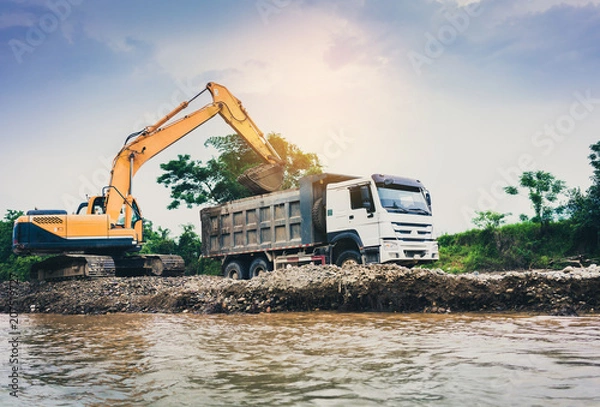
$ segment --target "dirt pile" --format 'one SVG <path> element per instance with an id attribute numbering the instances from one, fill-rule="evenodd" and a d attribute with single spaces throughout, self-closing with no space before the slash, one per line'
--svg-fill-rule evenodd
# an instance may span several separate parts
<path id="1" fill-rule="evenodd" d="M 344 269 L 333 266 L 308 266 L 277 271 L 246 281 L 237 281 L 214 276 L 113 278 L 52 282 L 3 283 L 0 287 L 0 312 L 6 313 L 12 310 L 21 313 L 33 312 L 75 314 L 90 314 L 120 312 L 185 312 L 208 313 L 305 311 L 318 310 L 411 312 L 489 312 L 524 311 L 562 315 L 595 312 L 600 309 L 600 267 L 570 268 L 559 271 L 521 271 L 452 275 L 440 270 L 410 269 L 392 265 L 371 265 Z"/>

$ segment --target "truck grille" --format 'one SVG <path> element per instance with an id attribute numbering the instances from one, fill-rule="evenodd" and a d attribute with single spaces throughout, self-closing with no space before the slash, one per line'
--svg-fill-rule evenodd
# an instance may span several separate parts
<path id="1" fill-rule="evenodd" d="M 407 223 L 405 222 L 392 222 L 393 226 L 397 239 L 405 241 L 411 241 L 422 242 L 432 240 L 432 230 L 433 232 L 432 224 Z"/>

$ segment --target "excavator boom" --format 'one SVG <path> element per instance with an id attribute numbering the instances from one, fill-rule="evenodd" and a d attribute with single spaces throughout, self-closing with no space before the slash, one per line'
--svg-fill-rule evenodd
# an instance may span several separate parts
<path id="1" fill-rule="evenodd" d="M 169 146 L 182 138 L 217 114 L 221 116 L 248 144 L 263 160 L 266 164 L 250 169 L 237 180 L 256 194 L 276 191 L 281 188 L 283 177 L 283 164 L 282 159 L 249 116 L 239 100 L 232 95 L 224 86 L 212 82 L 207 84 L 205 89 L 189 101 L 182 103 L 175 109 L 153 125 L 146 128 L 136 135 L 130 136 L 123 147 L 114 160 L 111 178 L 110 187 L 107 192 L 106 212 L 114 221 L 119 215 L 125 197 L 131 195 L 132 178 L 142 165 Z M 172 118 L 187 107 L 189 103 L 206 90 L 212 94 L 213 102 L 179 119 L 169 123 Z"/>

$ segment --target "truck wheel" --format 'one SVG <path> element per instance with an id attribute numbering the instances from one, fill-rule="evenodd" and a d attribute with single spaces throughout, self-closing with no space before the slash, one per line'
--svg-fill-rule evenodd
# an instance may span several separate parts
<path id="1" fill-rule="evenodd" d="M 236 280 L 240 280 L 244 279 L 244 268 L 241 262 L 235 260 L 231 260 L 226 266 L 224 270 L 224 278 L 230 278 Z"/>
<path id="2" fill-rule="evenodd" d="M 346 268 L 362 264 L 362 259 L 360 253 L 354 250 L 346 250 L 340 254 L 336 261 L 336 265 L 342 268 Z"/>
<path id="3" fill-rule="evenodd" d="M 315 228 L 320 232 L 325 233 L 326 231 L 326 221 L 325 210 L 323 202 L 323 198 L 318 198 L 315 202 L 312 208 L 312 217 Z"/>
<path id="4" fill-rule="evenodd" d="M 264 259 L 260 257 L 254 259 L 250 266 L 249 273 L 249 278 L 253 278 L 257 276 L 271 271 L 272 269 L 271 265 Z"/>

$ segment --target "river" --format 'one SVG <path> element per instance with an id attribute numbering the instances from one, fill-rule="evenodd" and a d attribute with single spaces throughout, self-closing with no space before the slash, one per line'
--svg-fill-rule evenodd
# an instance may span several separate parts
<path id="1" fill-rule="evenodd" d="M 53 406 L 521 406 L 600 406 L 600 316 L 568 317 L 535 316 L 522 314 L 431 314 L 335 313 L 315 312 L 248 315 L 122 314 L 90 316 L 34 314 L 20 315 L 16 326 L 10 327 L 8 314 L 0 315 L 0 324 L 4 332 L 1 382 L 0 405 Z M 10 378 L 12 367 L 18 367 L 17 377 Z M 10 390 L 11 381 L 19 390 Z"/>

